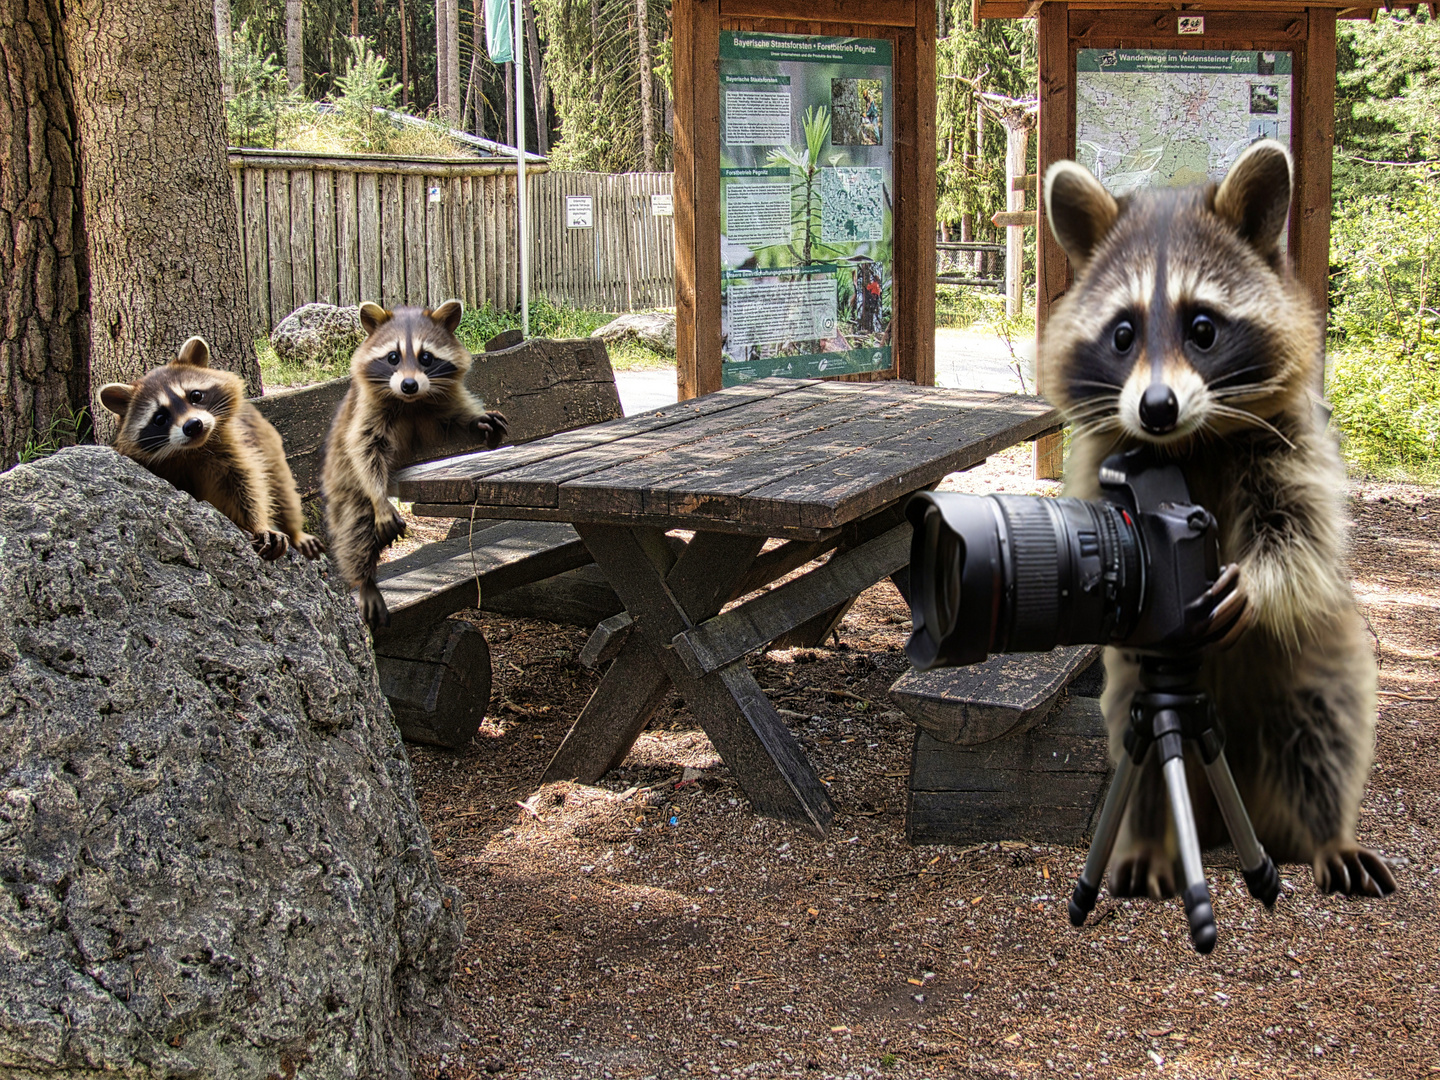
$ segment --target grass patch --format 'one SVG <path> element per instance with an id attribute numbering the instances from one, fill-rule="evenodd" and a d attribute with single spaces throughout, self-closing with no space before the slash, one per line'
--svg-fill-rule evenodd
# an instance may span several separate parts
<path id="1" fill-rule="evenodd" d="M 88 408 L 83 407 L 77 411 L 68 408 L 55 415 L 44 432 L 31 434 L 17 456 L 17 463 L 25 464 L 50 455 L 63 448 L 93 441 L 92 423 Z"/>

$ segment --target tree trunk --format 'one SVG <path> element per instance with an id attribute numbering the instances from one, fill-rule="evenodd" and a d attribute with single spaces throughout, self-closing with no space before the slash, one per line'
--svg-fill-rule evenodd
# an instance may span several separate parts
<path id="1" fill-rule="evenodd" d="M 251 393 L 260 392 L 260 376 L 249 325 L 235 204 L 229 171 L 212 12 L 182 0 L 74 0 L 64 21 L 80 145 L 90 287 L 92 388 L 133 378 L 173 357 L 186 338 L 197 333 L 208 340 L 217 365 L 240 373 Z M 109 437 L 108 412 L 95 408 L 97 433 Z"/>
<path id="2" fill-rule="evenodd" d="M 469 117 L 470 101 L 474 103 L 474 125 L 473 132 L 476 136 L 484 137 L 483 114 L 481 104 L 481 87 L 480 58 L 485 47 L 483 15 L 480 0 L 472 0 L 473 18 L 472 26 L 473 32 L 472 58 L 466 95 L 467 103 L 464 114 Z"/>
<path id="3" fill-rule="evenodd" d="M 652 67 L 648 21 L 648 0 L 636 0 L 639 82 L 641 115 L 642 153 L 643 170 L 655 171 L 655 136 L 653 114 L 653 92 Z"/>
<path id="4" fill-rule="evenodd" d="M 548 155 L 548 124 L 543 56 L 539 44 L 537 26 L 532 0 L 524 0 L 527 46 L 528 52 L 525 58 L 531 74 L 532 90 L 531 96 L 535 117 L 535 128 L 538 154 Z"/>
<path id="5" fill-rule="evenodd" d="M 13 465 L 27 444 L 59 435 L 88 404 L 88 339 L 84 224 L 81 201 L 78 144 L 60 18 L 55 0 L 0 5 L 0 130 L 7 132 L 0 163 L 0 295 L 4 296 L 4 317 L 0 321 L 0 470 Z"/>
<path id="6" fill-rule="evenodd" d="M 401 42 L 401 93 L 402 107 L 408 108 L 410 103 L 409 82 L 409 61 L 408 30 L 405 0 L 399 0 L 399 7 Z"/>
<path id="7" fill-rule="evenodd" d="M 215 26 L 220 58 L 223 93 L 227 99 L 233 95 L 233 86 L 230 69 L 230 58 L 232 46 L 232 33 L 230 0 L 214 0 Z"/>
<path id="8" fill-rule="evenodd" d="M 286 0 L 285 6 L 286 16 L 286 62 L 288 83 L 292 91 L 300 91 L 303 87 L 303 9 L 302 0 Z"/>
<path id="9" fill-rule="evenodd" d="M 360 15 L 359 0 L 352 0 L 352 16 L 350 37 L 358 37 L 360 34 L 360 25 L 359 21 Z M 225 1 L 228 8 L 228 0 Z M 217 0 L 217 3 L 222 1 Z"/>
<path id="10" fill-rule="evenodd" d="M 448 96 L 449 76 L 447 68 L 447 62 L 449 58 L 449 32 L 447 26 L 447 20 L 449 7 L 448 0 L 435 0 L 436 70 L 436 111 L 443 118 L 448 119 Z"/>

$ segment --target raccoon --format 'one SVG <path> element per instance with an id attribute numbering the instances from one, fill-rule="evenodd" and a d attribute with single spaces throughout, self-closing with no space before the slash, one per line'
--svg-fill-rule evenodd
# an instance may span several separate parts
<path id="1" fill-rule="evenodd" d="M 267 561 L 281 557 L 291 544 L 310 560 L 324 552 L 320 539 L 304 531 L 299 494 L 285 458 L 281 436 L 245 398 L 243 382 L 232 372 L 209 368 L 210 350 L 203 338 L 193 337 L 185 342 L 175 359 L 131 384 L 111 383 L 100 388 L 100 402 L 121 421 L 113 446 L 178 488 L 213 505 L 252 536 L 254 549 Z"/>
<path id="2" fill-rule="evenodd" d="M 449 300 L 434 309 L 401 308 L 391 312 L 374 303 L 361 304 L 360 319 L 368 335 L 353 355 L 351 387 L 339 406 L 328 435 L 322 484 L 330 552 L 348 583 L 358 589 L 361 612 L 371 628 L 389 624 L 389 611 L 373 577 L 382 550 L 406 532 L 406 524 L 387 499 L 389 479 L 396 462 L 465 428 L 493 450 L 508 432 L 503 414 L 487 411 L 463 384 L 473 357 L 454 335 L 463 311 L 460 300 Z"/>
<path id="3" fill-rule="evenodd" d="M 1292 189 L 1291 157 L 1282 145 L 1265 139 L 1246 149 L 1219 185 L 1135 193 L 1115 200 L 1086 169 L 1060 161 L 1045 173 L 1044 199 L 1052 230 L 1075 270 L 1075 285 L 1054 309 L 1041 343 L 1040 362 L 1047 392 L 1073 425 L 1065 493 L 1091 499 L 1098 494 L 1098 466 L 1108 454 L 1145 445 L 1182 468 L 1194 500 L 1217 516 L 1228 594 L 1215 610 L 1215 646 L 1206 650 L 1201 677 L 1216 706 L 1230 764 L 1260 840 L 1277 861 L 1309 863 L 1320 891 L 1383 897 L 1397 887 L 1385 860 L 1356 841 L 1358 810 L 1372 759 L 1376 716 L 1377 667 L 1343 567 L 1344 469 L 1315 397 L 1323 366 L 1323 321 L 1288 272 L 1281 245 Z M 1178 850 L 1159 767 L 1151 756 L 1126 816 L 1108 872 L 1116 895 L 1173 895 Z M 1102 703 L 1116 761 L 1138 680 L 1138 658 L 1111 647 Z M 1229 837 L 1199 765 L 1186 764 L 1202 845 L 1224 844 Z"/>

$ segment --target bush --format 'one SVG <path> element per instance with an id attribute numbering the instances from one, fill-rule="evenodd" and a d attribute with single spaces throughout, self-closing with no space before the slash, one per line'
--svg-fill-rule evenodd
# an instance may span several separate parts
<path id="1" fill-rule="evenodd" d="M 1332 362 L 1327 388 L 1349 457 L 1355 465 L 1381 472 L 1405 472 L 1433 477 L 1440 469 L 1440 286 L 1440 205 L 1423 187 L 1403 196 L 1361 198 L 1339 207 L 1333 223 L 1331 262 L 1340 269 L 1332 275 L 1330 321 Z"/>

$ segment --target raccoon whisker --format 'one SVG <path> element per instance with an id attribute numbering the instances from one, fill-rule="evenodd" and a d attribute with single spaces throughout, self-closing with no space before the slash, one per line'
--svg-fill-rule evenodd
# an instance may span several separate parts
<path id="1" fill-rule="evenodd" d="M 1292 450 L 1296 449 L 1295 444 L 1277 428 L 1267 421 L 1247 411 L 1216 403 L 1212 405 L 1212 410 L 1218 415 L 1248 423 L 1268 430 L 1280 439 Z"/>
<path id="2" fill-rule="evenodd" d="M 1258 364 L 1248 366 L 1225 374 L 1210 385 L 1212 389 L 1220 388 L 1233 381 L 1253 372 L 1266 370 L 1266 365 Z M 1256 385 L 1262 385 L 1266 382 L 1276 381 L 1272 378 Z"/>
<path id="3" fill-rule="evenodd" d="M 1066 411 L 1066 419 L 1073 424 L 1107 416 L 1115 416 L 1118 411 L 1118 401 L 1094 406 L 1087 409 L 1073 410 Z"/>
<path id="4" fill-rule="evenodd" d="M 1068 381 L 1069 385 L 1076 386 L 1088 386 L 1111 390 L 1119 392 L 1124 388 L 1120 385 L 1096 380 L 1073 379 Z"/>

